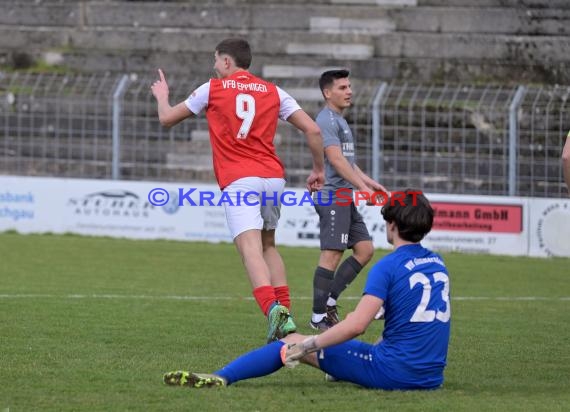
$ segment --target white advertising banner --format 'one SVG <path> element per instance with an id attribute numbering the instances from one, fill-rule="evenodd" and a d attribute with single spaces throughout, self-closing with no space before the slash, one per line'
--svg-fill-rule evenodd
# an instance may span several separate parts
<path id="1" fill-rule="evenodd" d="M 183 192 L 179 193 L 180 184 L 142 182 L 77 180 L 68 182 L 62 206 L 65 211 L 64 231 L 83 234 L 134 238 L 141 239 L 156 239 L 161 238 L 178 240 L 231 241 L 227 227 L 223 208 L 211 205 L 194 193 L 220 193 L 216 186 L 208 185 L 192 185 L 192 189 L 188 186 Z M 185 195 L 190 199 L 183 202 L 183 207 L 179 203 L 179 197 Z"/>
<path id="2" fill-rule="evenodd" d="M 13 230 L 23 233 L 67 232 L 87 235 L 121 237 L 137 239 L 163 239 L 220 242 L 231 242 L 224 211 L 224 197 L 216 185 L 98 180 L 0 176 L 0 231 Z M 434 228 L 422 243 L 434 250 L 513 255 L 550 256 L 570 256 L 570 200 L 427 194 L 435 210 Z M 319 247 L 319 222 L 310 198 L 304 190 L 286 188 L 276 240 L 281 245 Z M 358 208 L 372 236 L 375 247 L 390 249 L 385 237 L 385 225 L 380 214 L 380 207 L 361 204 Z"/>
<path id="3" fill-rule="evenodd" d="M 193 193 L 182 192 L 191 200 L 185 201 L 183 208 L 178 205 L 178 189 L 181 185 L 144 182 L 74 179 L 41 178 L 0 176 L 0 231 L 13 230 L 23 233 L 65 232 L 97 236 L 123 237 L 137 239 L 172 239 L 176 240 L 231 241 L 225 218 L 223 207 L 211 206 L 207 199 L 202 199 Z M 194 192 L 207 193 L 221 193 L 217 187 L 210 185 L 195 185 Z M 164 200 L 164 206 L 154 206 L 148 199 L 154 194 L 156 201 Z"/>
<path id="4" fill-rule="evenodd" d="M 528 251 L 528 232 L 527 228 L 528 208 L 527 200 L 520 198 L 472 196 L 428 195 L 435 210 L 434 228 L 423 242 L 428 247 L 441 251 L 447 251 L 515 255 L 526 255 Z M 308 205 L 301 206 L 282 207 L 282 216 L 277 236 L 278 243 L 290 245 L 319 246 L 319 219 L 312 206 Z M 375 247 L 387 249 L 391 247 L 386 240 L 385 231 L 385 223 L 380 215 L 380 206 L 368 206 L 361 204 L 358 208 L 372 237 Z M 302 190 L 294 190 L 298 199 L 302 197 Z"/>
<path id="5" fill-rule="evenodd" d="M 61 196 L 60 191 L 63 179 L 52 179 L 30 178 L 12 176 L 8 177 L 0 176 L 0 231 L 14 230 L 23 233 L 39 233 L 46 232 L 61 233 L 61 226 L 63 210 L 60 206 Z"/>
<path id="6" fill-rule="evenodd" d="M 529 256 L 538 256 L 542 257 L 551 256 L 556 256 L 565 257 L 570 256 L 570 200 L 562 199 L 533 199 L 529 229 L 530 242 L 529 251 Z"/>

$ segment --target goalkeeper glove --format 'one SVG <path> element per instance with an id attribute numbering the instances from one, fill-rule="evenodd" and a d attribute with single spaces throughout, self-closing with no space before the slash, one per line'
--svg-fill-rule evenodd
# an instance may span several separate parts
<path id="1" fill-rule="evenodd" d="M 301 359 L 308 354 L 316 351 L 319 349 L 316 344 L 316 336 L 310 336 L 299 343 L 287 344 L 282 347 L 281 352 L 281 359 L 284 365 L 289 368 L 293 368 L 298 365 Z"/>

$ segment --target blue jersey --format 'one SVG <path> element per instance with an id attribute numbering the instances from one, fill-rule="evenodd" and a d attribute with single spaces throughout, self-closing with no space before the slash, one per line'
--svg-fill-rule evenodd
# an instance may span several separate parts
<path id="1" fill-rule="evenodd" d="M 443 381 L 443 372 L 446 362 L 450 328 L 450 320 L 449 277 L 444 263 L 439 255 L 417 244 L 401 246 L 374 265 L 369 273 L 364 292 L 384 300 L 385 316 L 385 324 L 382 342 L 374 347 L 375 362 L 380 362 L 379 366 L 395 385 L 402 389 L 417 387 L 433 388 L 439 386 Z"/>

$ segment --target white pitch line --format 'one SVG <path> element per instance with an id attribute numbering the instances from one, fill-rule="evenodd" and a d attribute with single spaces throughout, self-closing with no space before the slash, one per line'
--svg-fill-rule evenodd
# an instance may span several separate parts
<path id="1" fill-rule="evenodd" d="M 122 299 L 149 300 L 171 300 L 194 301 L 239 300 L 253 300 L 253 297 L 248 296 L 244 297 L 234 296 L 195 296 L 173 295 L 131 295 L 109 294 L 69 294 L 65 295 L 45 294 L 0 294 L 0 299 L 40 299 L 44 298 L 55 299 Z M 451 299 L 455 301 L 570 301 L 570 297 L 551 297 L 529 296 L 493 297 L 477 296 L 458 296 Z M 292 300 L 312 300 L 313 298 L 309 296 L 296 296 L 292 295 Z M 359 300 L 361 296 L 343 296 L 342 299 L 347 300 Z"/>

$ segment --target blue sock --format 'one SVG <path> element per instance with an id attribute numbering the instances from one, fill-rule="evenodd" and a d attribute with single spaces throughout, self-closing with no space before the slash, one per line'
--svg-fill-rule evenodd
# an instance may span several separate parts
<path id="1" fill-rule="evenodd" d="M 226 379 L 228 385 L 237 381 L 252 378 L 268 375 L 280 369 L 283 365 L 280 354 L 280 350 L 285 343 L 281 341 L 276 341 L 249 352 L 241 356 L 214 373 Z"/>

